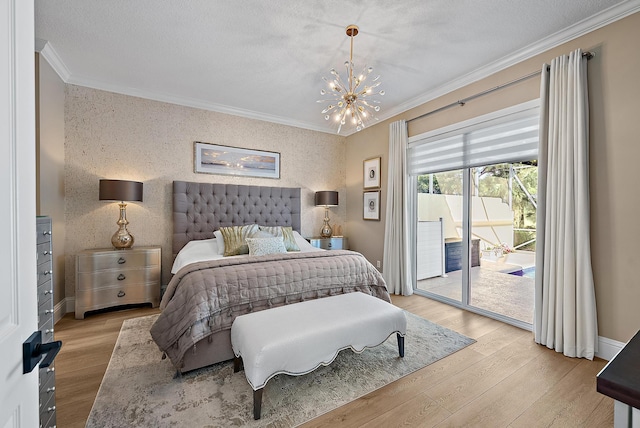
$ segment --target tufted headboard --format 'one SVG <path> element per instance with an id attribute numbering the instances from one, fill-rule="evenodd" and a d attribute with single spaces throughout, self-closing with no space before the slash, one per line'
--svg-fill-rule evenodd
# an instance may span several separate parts
<path id="1" fill-rule="evenodd" d="M 290 226 L 300 233 L 301 219 L 301 209 L 300 188 L 270 187 L 173 181 L 173 251 L 174 257 L 188 241 L 213 238 L 213 232 L 223 226 L 245 225 L 255 223 L 268 226 Z"/>

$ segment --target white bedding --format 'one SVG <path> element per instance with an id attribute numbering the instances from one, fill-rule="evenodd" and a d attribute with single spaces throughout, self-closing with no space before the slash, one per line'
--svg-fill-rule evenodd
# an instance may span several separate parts
<path id="1" fill-rule="evenodd" d="M 211 239 L 190 241 L 183 247 L 175 258 L 171 273 L 175 274 L 183 267 L 189 264 L 204 261 L 225 258 L 220 254 L 216 238 Z M 294 236 L 301 252 L 320 251 L 325 251 L 325 250 L 314 247 L 304 238 L 298 232 L 293 231 Z M 248 254 L 235 256 L 227 256 L 236 258 L 241 257 L 250 257 Z"/>

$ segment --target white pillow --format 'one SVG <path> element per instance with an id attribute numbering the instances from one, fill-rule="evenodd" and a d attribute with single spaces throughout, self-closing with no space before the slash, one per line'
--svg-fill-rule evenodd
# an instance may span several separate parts
<path id="1" fill-rule="evenodd" d="M 222 258 L 218 253 L 217 243 L 217 239 L 208 239 L 204 240 L 195 240 L 188 243 L 180 250 L 174 261 L 171 271 L 172 274 L 177 273 L 181 268 L 191 263 Z"/>
<path id="2" fill-rule="evenodd" d="M 246 238 L 246 241 L 249 248 L 249 256 L 258 256 L 271 254 L 286 253 L 287 251 L 284 244 L 282 237 L 273 237 L 269 238 Z"/>
<path id="3" fill-rule="evenodd" d="M 222 234 L 219 230 L 215 230 L 217 231 L 214 231 L 214 236 L 217 241 L 217 246 L 218 254 L 223 255 L 224 255 L 225 246 L 224 245 L 224 240 L 222 236 Z"/>
<path id="4" fill-rule="evenodd" d="M 293 233 L 295 240 L 299 247 L 301 252 L 320 251 L 325 251 L 325 250 L 315 247 L 312 245 L 296 231 L 293 231 Z"/>

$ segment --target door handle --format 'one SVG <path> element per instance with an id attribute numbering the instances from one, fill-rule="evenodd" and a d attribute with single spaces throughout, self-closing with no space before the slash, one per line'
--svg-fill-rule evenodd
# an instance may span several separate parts
<path id="1" fill-rule="evenodd" d="M 62 341 L 53 341 L 42 345 L 42 335 L 41 331 L 35 331 L 23 344 L 23 374 L 30 373 L 39 363 L 41 368 L 49 367 L 62 347 Z"/>

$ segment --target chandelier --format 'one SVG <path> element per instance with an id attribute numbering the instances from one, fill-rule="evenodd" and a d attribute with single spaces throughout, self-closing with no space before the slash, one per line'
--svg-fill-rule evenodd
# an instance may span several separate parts
<path id="1" fill-rule="evenodd" d="M 381 83 L 379 75 L 372 79 L 370 87 L 364 84 L 374 68 L 365 66 L 360 74 L 354 75 L 353 52 L 353 39 L 358 33 L 358 27 L 354 25 L 348 25 L 345 32 L 350 38 L 350 59 L 344 63 L 346 70 L 347 78 L 343 80 L 333 67 L 330 71 L 332 76 L 328 78 L 321 78 L 328 84 L 328 89 L 321 89 L 320 94 L 327 97 L 316 102 L 329 104 L 321 111 L 326 121 L 333 119 L 338 125 L 337 134 L 341 131 L 342 127 L 348 122 L 359 131 L 365 128 L 365 124 L 372 120 L 378 120 L 375 114 L 380 111 L 380 101 L 374 98 L 376 95 L 384 96 L 384 90 L 373 92 Z"/>

